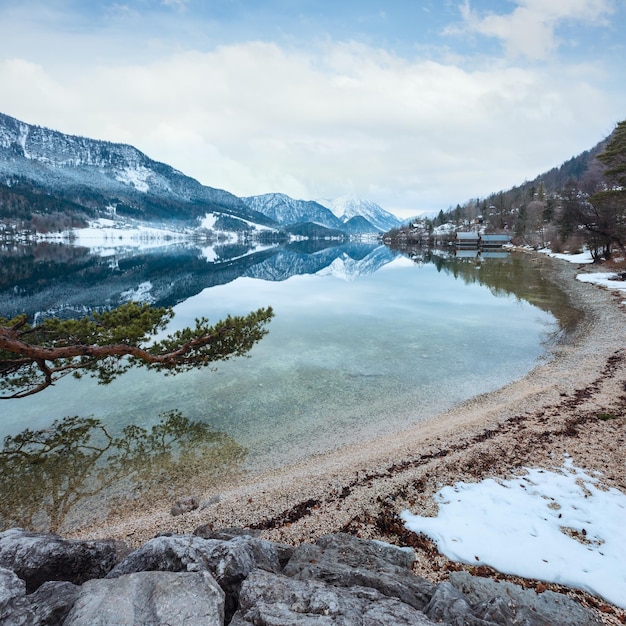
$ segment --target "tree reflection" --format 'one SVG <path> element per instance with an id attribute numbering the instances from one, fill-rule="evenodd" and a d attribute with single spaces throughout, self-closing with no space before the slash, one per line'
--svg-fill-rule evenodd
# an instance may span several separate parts
<path id="1" fill-rule="evenodd" d="M 176 410 L 161 415 L 158 423 L 149 429 L 134 425 L 125 427 L 120 436 L 112 436 L 100 420 L 92 417 L 68 417 L 54 422 L 49 428 L 37 431 L 27 429 L 15 436 L 6 436 L 0 456 L 0 522 L 3 528 L 16 526 L 39 531 L 58 531 L 87 517 L 102 517 L 103 510 L 131 506 L 140 498 L 142 507 L 152 499 L 189 494 L 192 489 L 205 489 L 238 472 L 248 451 L 226 434 L 212 431 L 207 424 L 187 419 Z"/>

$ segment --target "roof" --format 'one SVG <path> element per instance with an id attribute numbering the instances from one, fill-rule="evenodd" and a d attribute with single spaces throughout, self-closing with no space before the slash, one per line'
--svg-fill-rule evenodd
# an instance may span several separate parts
<path id="1" fill-rule="evenodd" d="M 509 235 L 505 234 L 483 234 L 480 239 L 484 242 L 500 242 L 504 241 L 507 242 L 511 239 Z"/>
<path id="2" fill-rule="evenodd" d="M 456 234 L 456 238 L 458 239 L 471 240 L 477 240 L 480 238 L 479 237 L 478 233 L 474 232 L 457 232 Z"/>

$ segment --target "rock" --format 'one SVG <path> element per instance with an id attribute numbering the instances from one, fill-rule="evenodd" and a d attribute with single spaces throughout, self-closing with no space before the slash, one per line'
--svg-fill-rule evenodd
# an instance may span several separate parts
<path id="1" fill-rule="evenodd" d="M 46 581 L 55 580 L 63 580 L 81 584 L 89 579 L 103 577 L 111 570 L 125 551 L 125 545 L 112 541 L 90 541 L 68 540 L 53 534 L 37 534 L 16 528 L 0 533 L 0 566 L 10 569 L 26 583 L 26 590 L 29 594 Z"/>
<path id="2" fill-rule="evenodd" d="M 191 511 L 199 508 L 199 503 L 198 499 L 193 496 L 187 496 L 176 501 L 172 507 L 170 512 L 172 516 L 178 516 Z"/>
<path id="3" fill-rule="evenodd" d="M 437 623 L 452 624 L 462 626 L 495 626 L 494 622 L 486 621 L 475 616 L 472 608 L 460 591 L 449 583 L 443 582 L 438 585 L 429 603 L 424 609 L 424 613 L 433 621 Z"/>
<path id="4" fill-rule="evenodd" d="M 5 626 L 55 626 L 62 624 L 74 604 L 81 588 L 67 581 L 50 581 L 43 584 L 32 594 L 22 596 L 9 603 L 4 609 L 0 609 L 0 622 Z"/>
<path id="5" fill-rule="evenodd" d="M 450 583 L 463 593 L 469 603 L 474 606 L 476 615 L 481 616 L 485 619 L 495 619 L 497 613 L 503 609 L 498 601 L 490 607 L 489 603 L 496 598 L 506 599 L 506 606 L 515 613 L 517 621 L 508 623 L 522 624 L 526 626 L 545 626 L 557 624 L 566 624 L 570 626 L 599 626 L 603 623 L 600 618 L 567 596 L 549 591 L 538 594 L 533 590 L 525 589 L 512 583 L 473 576 L 466 571 L 450 572 Z"/>
<path id="6" fill-rule="evenodd" d="M 240 607 L 230 622 L 230 626 L 324 626 L 334 624 L 342 626 L 425 626 L 434 624 L 423 613 L 396 599 L 388 597 L 371 588 L 357 587 L 338 587 L 316 580 L 300 580 L 255 569 L 242 586 L 240 598 Z"/>
<path id="7" fill-rule="evenodd" d="M 276 548 L 271 542 L 247 536 L 237 536 L 230 540 L 205 539 L 195 536 L 156 537 L 131 554 L 108 574 L 107 579 L 134 572 L 153 570 L 179 572 L 184 571 L 211 572 L 225 593 L 226 617 L 230 618 L 238 606 L 239 592 L 243 581 L 252 569 L 259 568 L 277 573 L 281 568 Z"/>
<path id="8" fill-rule="evenodd" d="M 64 626 L 148 625 L 153 626 L 181 624 L 204 624 L 217 626 L 224 624 L 224 593 L 208 572 L 161 572 L 153 571 L 129 574 L 113 579 L 92 580 L 84 584 L 74 605 L 64 622 Z"/>
<path id="9" fill-rule="evenodd" d="M 413 574 L 414 551 L 375 541 L 365 541 L 346 534 L 326 535 L 313 544 L 304 544 L 296 548 L 266 541 L 241 529 L 214 530 L 201 526 L 193 536 L 166 534 L 156 537 L 131 554 L 118 542 L 66 540 L 56 535 L 38 534 L 16 529 L 0 533 L 0 623 L 7 626 L 74 624 L 152 624 L 205 623 L 220 626 L 231 621 L 234 626 L 260 626 L 365 625 L 446 624 L 450 626 L 600 626 L 603 622 L 597 614 L 564 595 L 546 591 L 540 594 L 513 584 L 472 576 L 466 572 L 451 572 L 449 581 L 436 586 Z"/>
<path id="10" fill-rule="evenodd" d="M 386 596 L 396 598 L 416 609 L 422 609 L 428 604 L 436 586 L 424 579 L 414 575 L 410 568 L 415 558 L 413 551 L 400 548 L 380 542 L 365 541 L 346 534 L 334 534 L 320 538 L 315 545 L 303 544 L 295 549 L 292 557 L 283 570 L 283 574 L 302 580 L 315 579 L 334 585 L 343 587 L 360 586 L 375 589 Z"/>
<path id="11" fill-rule="evenodd" d="M 16 575 L 12 570 L 0 566 L 0 608 L 15 598 L 25 595 L 26 591 L 26 583 Z"/>
<path id="12" fill-rule="evenodd" d="M 495 597 L 488 600 L 484 601 L 474 606 L 474 614 L 489 623 L 493 623 L 504 626 L 510 625 L 521 626 L 554 626 L 547 622 L 541 617 L 532 613 L 529 609 L 523 608 L 513 608 L 505 598 L 501 597 Z"/>
<path id="13" fill-rule="evenodd" d="M 259 538 L 262 531 L 253 529 L 231 528 L 220 529 L 214 530 L 212 526 L 208 524 L 199 527 L 194 530 L 194 535 L 207 539 L 219 539 L 227 541 L 238 536 L 249 536 Z M 280 543 L 272 542 L 276 549 L 278 554 L 281 569 L 287 564 L 293 553 L 294 547 L 290 545 Z"/>
<path id="14" fill-rule="evenodd" d="M 247 529 L 234 527 L 219 529 L 215 530 L 211 524 L 206 524 L 195 529 L 193 533 L 196 536 L 206 539 L 218 539 L 227 541 L 235 537 L 244 536 L 259 538 L 262 534 L 260 530 L 252 529 Z"/>

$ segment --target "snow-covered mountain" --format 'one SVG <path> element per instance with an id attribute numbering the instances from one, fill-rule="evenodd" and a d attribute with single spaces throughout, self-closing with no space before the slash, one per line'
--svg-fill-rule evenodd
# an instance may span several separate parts
<path id="1" fill-rule="evenodd" d="M 282 225 L 288 225 L 306 222 L 310 222 L 334 229 L 342 229 L 343 223 L 327 208 L 313 201 L 299 200 L 294 199 L 282 193 L 270 193 L 266 194 L 241 198 L 249 208 L 266 216 Z"/>
<path id="2" fill-rule="evenodd" d="M 55 219 L 66 227 L 75 227 L 77 221 L 84 223 L 95 218 L 128 218 L 132 220 L 182 222 L 187 226 L 208 228 L 215 231 L 249 232 L 259 227 L 282 230 L 282 236 L 295 227 L 311 238 L 334 236 L 340 231 L 346 234 L 381 233 L 399 225 L 399 220 L 375 203 L 348 197 L 322 201 L 296 200 L 282 193 L 276 193 L 240 198 L 226 191 L 206 186 L 168 165 L 151 159 L 133 146 L 76 136 L 29 124 L 0 113 L 0 217 L 29 221 L 42 214 L 49 217 L 46 227 Z M 321 231 L 321 227 L 331 230 L 327 233 Z"/>
<path id="3" fill-rule="evenodd" d="M 318 199 L 317 202 L 331 210 L 336 217 L 345 223 L 356 217 L 361 217 L 365 219 L 376 228 L 379 232 L 386 232 L 399 226 L 401 222 L 397 217 L 386 211 L 376 203 L 370 201 L 359 199 L 353 196 L 342 196 L 335 199 Z"/>
<path id="4" fill-rule="evenodd" d="M 316 201 L 296 200 L 282 193 L 272 193 L 242 198 L 244 202 L 252 209 L 265 215 L 283 226 L 307 222 L 317 224 L 351 234 L 364 233 L 381 233 L 398 226 L 400 222 L 397 218 L 374 203 L 345 196 L 334 200 L 320 200 Z"/>
<path id="5" fill-rule="evenodd" d="M 0 184 L 11 187 L 14 194 L 25 188 L 34 193 L 51 195 L 84 208 L 88 215 L 98 215 L 107 210 L 116 209 L 117 213 L 140 219 L 196 220 L 211 212 L 265 225 L 276 225 L 273 221 L 249 208 L 241 199 L 226 191 L 205 186 L 168 165 L 153 160 L 132 146 L 75 136 L 29 124 L 0 113 Z"/>

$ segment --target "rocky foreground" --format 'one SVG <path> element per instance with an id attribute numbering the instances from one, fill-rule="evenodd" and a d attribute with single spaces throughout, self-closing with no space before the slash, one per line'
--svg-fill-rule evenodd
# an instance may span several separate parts
<path id="1" fill-rule="evenodd" d="M 159 535 L 132 552 L 123 542 L 68 540 L 52 534 L 37 534 L 17 529 L 0 532 L 0 622 L 6 626 L 39 625 L 89 626 L 106 625 L 193 625 L 318 626 L 330 624 L 369 626 L 446 624 L 476 626 L 512 625 L 537 626 L 588 626 L 602 624 L 600 617 L 562 594 L 546 591 L 541 594 L 514 584 L 474 576 L 465 571 L 451 572 L 448 582 L 433 583 L 413 573 L 415 551 L 340 533 L 325 535 L 313 543 L 305 543 L 296 547 L 268 541 L 238 529 L 214 531 L 202 526 L 190 535 Z"/>

